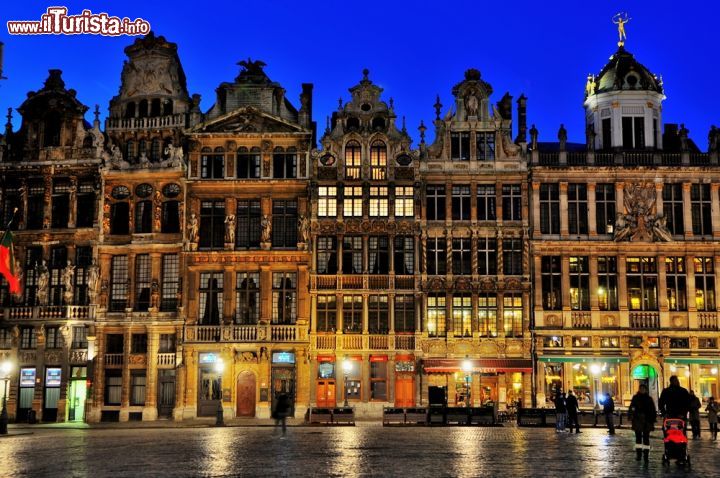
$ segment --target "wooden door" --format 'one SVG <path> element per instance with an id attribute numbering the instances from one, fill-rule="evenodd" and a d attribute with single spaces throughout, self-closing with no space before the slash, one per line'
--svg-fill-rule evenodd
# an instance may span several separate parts
<path id="1" fill-rule="evenodd" d="M 402 408 L 406 408 L 413 407 L 415 403 L 414 400 L 414 377 L 405 375 L 397 375 L 395 383 L 395 407 Z"/>
<path id="2" fill-rule="evenodd" d="M 256 383 L 255 376 L 252 372 L 244 371 L 239 374 L 237 385 L 237 406 L 236 415 L 239 417 L 255 417 L 256 399 Z"/>
<path id="3" fill-rule="evenodd" d="M 316 390 L 317 391 L 316 402 L 318 407 L 336 407 L 336 395 L 335 380 L 318 380 Z"/>

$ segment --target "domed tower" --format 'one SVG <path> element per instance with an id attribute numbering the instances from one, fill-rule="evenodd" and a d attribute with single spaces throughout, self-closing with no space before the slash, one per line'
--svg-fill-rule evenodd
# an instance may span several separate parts
<path id="1" fill-rule="evenodd" d="M 586 112 L 586 129 L 589 142 L 598 150 L 643 150 L 662 149 L 662 102 L 664 98 L 662 80 L 639 62 L 635 58 L 624 46 L 624 27 L 620 27 L 621 39 L 618 43 L 618 49 L 603 68 L 598 75 L 589 75 L 587 80 L 584 104 Z"/>

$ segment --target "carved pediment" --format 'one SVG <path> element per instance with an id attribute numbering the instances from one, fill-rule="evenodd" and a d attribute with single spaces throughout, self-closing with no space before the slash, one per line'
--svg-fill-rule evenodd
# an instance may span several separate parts
<path id="1" fill-rule="evenodd" d="M 201 133 L 205 132 L 226 133 L 290 133 L 304 131 L 300 126 L 287 121 L 281 118 L 260 111 L 252 107 L 245 107 L 205 122 L 199 124 L 192 129 L 191 132 Z"/>

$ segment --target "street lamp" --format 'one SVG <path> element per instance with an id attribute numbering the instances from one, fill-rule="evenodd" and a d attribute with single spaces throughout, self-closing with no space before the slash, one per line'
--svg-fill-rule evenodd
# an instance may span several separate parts
<path id="1" fill-rule="evenodd" d="M 2 372 L 3 388 L 3 396 L 2 409 L 0 413 L 0 435 L 6 435 L 8 432 L 8 422 L 7 405 L 8 385 L 10 378 L 10 374 L 12 370 L 12 363 L 8 360 L 4 360 L 0 366 L 0 371 Z"/>
<path id="2" fill-rule="evenodd" d="M 343 372 L 344 376 L 344 407 L 349 407 L 348 400 L 348 379 L 352 368 L 352 364 L 349 359 L 345 358 L 342 363 Z"/>
<path id="3" fill-rule="evenodd" d="M 462 362 L 462 369 L 465 374 L 466 390 L 466 405 L 468 408 L 471 406 L 470 393 L 470 383 L 471 375 L 473 368 L 472 362 L 468 358 Z"/>

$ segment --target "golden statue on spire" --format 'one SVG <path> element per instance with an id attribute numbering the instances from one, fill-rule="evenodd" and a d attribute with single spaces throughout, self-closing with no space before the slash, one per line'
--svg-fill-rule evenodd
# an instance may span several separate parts
<path id="1" fill-rule="evenodd" d="M 613 16 L 612 20 L 614 24 L 618 25 L 618 33 L 619 37 L 618 46 L 622 47 L 627 37 L 626 36 L 625 24 L 629 22 L 631 19 L 626 12 L 620 12 Z"/>

